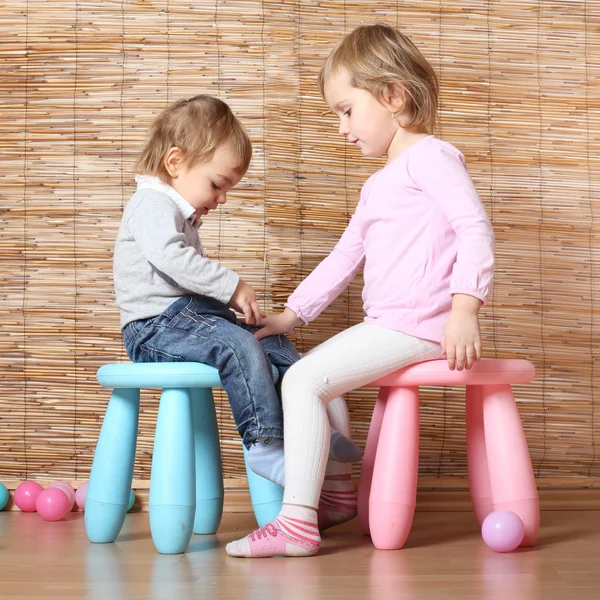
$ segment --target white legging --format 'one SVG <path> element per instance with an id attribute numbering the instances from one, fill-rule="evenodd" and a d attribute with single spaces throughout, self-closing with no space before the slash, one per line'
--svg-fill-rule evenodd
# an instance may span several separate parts
<path id="1" fill-rule="evenodd" d="M 284 415 L 285 472 L 286 480 L 283 503 L 317 508 L 325 472 L 329 450 L 329 424 L 349 437 L 350 427 L 347 409 L 342 398 L 335 398 L 410 364 L 442 357 L 439 343 L 417 338 L 372 324 L 362 323 L 344 331 L 311 350 L 288 370 L 282 383 L 282 392 Z M 327 471 L 333 475 L 337 471 Z"/>

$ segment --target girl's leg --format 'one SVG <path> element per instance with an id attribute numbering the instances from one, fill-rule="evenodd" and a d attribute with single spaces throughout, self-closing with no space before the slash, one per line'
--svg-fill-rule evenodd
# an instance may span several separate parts
<path id="1" fill-rule="evenodd" d="M 318 506 L 318 527 L 320 532 L 350 520 L 357 515 L 357 497 L 352 480 L 352 465 L 331 460 L 332 451 L 331 447 L 338 441 L 338 436 L 333 434 L 330 441 L 330 459 L 327 464 L 325 475 Z M 327 404 L 327 414 L 330 425 L 335 431 L 339 431 L 343 439 L 349 440 L 351 435 L 349 413 L 343 397 L 339 396 Z"/>
<path id="2" fill-rule="evenodd" d="M 274 438 L 252 444 L 247 455 L 247 466 L 255 473 L 282 487 L 285 487 L 285 473 L 283 440 Z M 350 479 L 351 469 L 351 463 L 358 462 L 362 459 L 362 450 L 350 438 L 339 431 L 334 427 L 329 408 L 337 400 L 341 401 L 343 408 L 347 411 L 344 400 L 340 397 L 328 405 L 328 413 L 331 426 L 329 430 L 330 434 L 330 441 L 329 464 L 333 470 L 329 475 L 349 474 L 344 479 Z M 323 528 L 330 527 L 352 518 L 354 515 L 349 516 L 345 515 L 344 518 Z M 345 424 L 343 424 L 344 430 L 346 430 Z M 348 422 L 348 432 L 350 427 Z"/>
<path id="3" fill-rule="evenodd" d="M 362 457 L 362 450 L 350 440 L 350 423 L 347 413 L 347 408 L 342 397 L 330 403 L 339 407 L 328 412 L 331 427 L 330 434 L 330 460 L 345 463 L 359 462 Z M 271 364 L 276 368 L 279 374 L 279 378 L 275 386 L 279 398 L 281 398 L 281 387 L 284 376 L 291 366 L 300 360 L 300 356 L 292 342 L 284 335 L 273 335 L 261 339 L 260 343 Z M 259 329 L 239 322 L 238 323 L 243 328 L 253 333 Z M 335 426 L 339 421 L 341 430 Z M 335 413 L 332 421 L 332 412 Z M 339 419 L 335 416 L 339 414 Z"/>
<path id="4" fill-rule="evenodd" d="M 327 404 L 334 398 L 366 384 L 407 365 L 440 357 L 439 343 L 419 339 L 374 325 L 363 323 L 339 334 L 314 350 L 290 368 L 283 382 L 283 395 L 285 438 L 285 459 L 286 481 L 282 511 L 276 520 L 239 541 L 228 544 L 227 551 L 232 556 L 304 556 L 316 553 L 320 546 L 320 537 L 317 526 L 317 509 L 325 472 L 329 450 L 329 425 L 326 410 Z"/>
<path id="5" fill-rule="evenodd" d="M 279 439 L 273 439 L 262 443 L 254 444 L 250 447 L 247 457 L 247 465 L 255 473 L 283 487 L 285 483 L 283 441 Z M 280 376 L 275 386 L 278 397 L 281 397 L 281 386 L 284 376 L 290 367 L 300 360 L 300 356 L 291 341 L 284 335 L 274 335 L 261 339 L 260 344 L 270 362 L 277 370 Z M 344 463 L 358 462 L 362 456 L 361 449 L 342 433 L 334 429 L 330 429 L 331 440 L 330 449 L 330 459 Z M 238 321 L 238 325 L 249 332 L 253 333 L 259 329 Z M 344 408 L 346 404 L 340 399 Z"/>

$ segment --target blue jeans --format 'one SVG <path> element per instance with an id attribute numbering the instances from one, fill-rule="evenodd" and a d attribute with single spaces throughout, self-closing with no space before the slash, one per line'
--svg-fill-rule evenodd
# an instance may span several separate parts
<path id="1" fill-rule="evenodd" d="M 259 341 L 252 335 L 258 328 L 249 326 L 237 319 L 235 314 L 224 304 L 209 297 L 188 295 L 178 299 L 160 315 L 147 319 L 134 321 L 126 325 L 123 330 L 124 343 L 129 357 L 133 362 L 163 362 L 184 361 L 205 363 L 218 369 L 223 386 L 227 394 L 238 431 L 247 449 L 256 438 L 266 437 L 283 438 L 283 414 L 281 400 L 281 382 L 286 370 L 300 358 L 293 344 L 283 335 L 267 337 Z M 274 385 L 271 364 L 280 372 L 278 382 Z"/>

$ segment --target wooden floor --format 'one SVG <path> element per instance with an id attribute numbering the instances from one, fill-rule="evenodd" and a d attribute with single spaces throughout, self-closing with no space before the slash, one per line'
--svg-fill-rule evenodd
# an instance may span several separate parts
<path id="1" fill-rule="evenodd" d="M 244 514 L 225 514 L 219 534 L 212 536 L 194 536 L 186 554 L 171 556 L 157 555 L 150 539 L 147 513 L 130 513 L 116 544 L 90 545 L 85 535 L 82 513 L 72 513 L 64 522 L 52 523 L 42 521 L 38 515 L 15 512 L 0 512 L 0 598 L 27 600 L 52 598 L 105 600 L 270 599 L 301 600 L 361 598 L 383 600 L 394 598 L 405 600 L 453 599 L 468 600 L 595 600 L 600 598 L 600 511 L 543 512 L 541 540 L 537 548 L 509 554 L 495 554 L 483 544 L 472 515 L 464 512 L 418 513 L 407 546 L 400 551 L 377 551 L 359 531 L 356 521 L 327 532 L 321 553 L 311 558 L 285 559 L 233 559 L 224 554 L 224 544 L 253 528 L 253 516 Z"/>

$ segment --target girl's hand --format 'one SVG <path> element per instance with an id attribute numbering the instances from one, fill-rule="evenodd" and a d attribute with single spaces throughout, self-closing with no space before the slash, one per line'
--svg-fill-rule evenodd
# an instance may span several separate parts
<path id="1" fill-rule="evenodd" d="M 283 312 L 276 315 L 272 315 L 262 319 L 258 325 L 261 328 L 253 334 L 258 340 L 271 335 L 276 335 L 290 332 L 295 327 L 303 324 L 302 320 L 298 318 L 296 314 L 289 308 L 285 308 Z"/>
<path id="2" fill-rule="evenodd" d="M 453 299 L 453 308 L 445 324 L 441 344 L 442 354 L 447 357 L 449 369 L 461 371 L 463 368 L 470 369 L 474 362 L 481 359 L 482 350 L 479 323 L 477 314 L 482 302 L 476 298 L 461 294 L 456 294 Z"/>

